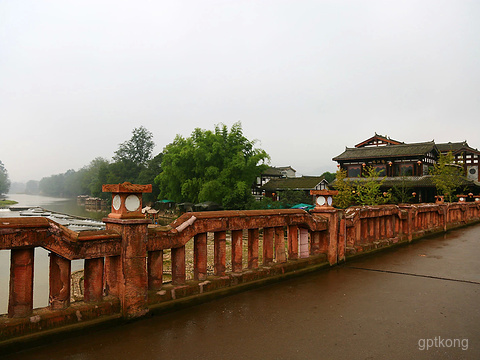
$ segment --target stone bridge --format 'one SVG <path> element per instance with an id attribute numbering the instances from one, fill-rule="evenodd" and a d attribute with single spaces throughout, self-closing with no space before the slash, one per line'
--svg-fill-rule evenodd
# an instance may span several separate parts
<path id="1" fill-rule="evenodd" d="M 320 206 L 309 212 L 297 210 L 227 211 L 186 213 L 168 226 L 154 226 L 141 215 L 141 193 L 149 190 L 148 186 L 121 184 L 117 185 L 104 185 L 104 191 L 112 192 L 112 213 L 105 219 L 106 229 L 99 231 L 74 232 L 46 218 L 0 218 L 0 250 L 11 250 L 11 263 L 8 313 L 0 316 L 0 347 L 7 351 L 22 342 L 42 341 L 53 334 L 60 334 L 90 327 L 113 325 L 143 316 L 197 303 L 283 279 L 339 264 L 359 255 L 480 221 L 480 203 L 423 204 L 395 206 L 355 207 L 343 210 Z M 33 309 L 33 268 L 35 247 L 42 247 L 50 252 L 49 283 L 49 307 Z M 84 301 L 71 302 L 71 260 L 84 259 Z"/>

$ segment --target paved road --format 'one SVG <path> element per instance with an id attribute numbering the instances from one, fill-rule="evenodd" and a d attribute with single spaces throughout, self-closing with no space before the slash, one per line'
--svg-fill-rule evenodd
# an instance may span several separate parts
<path id="1" fill-rule="evenodd" d="M 167 315 L 154 317 L 116 328 L 79 337 L 14 355 L 8 358 L 35 359 L 325 359 L 480 359 L 480 226 L 476 225 L 420 241 L 410 245 L 365 258 L 325 271 L 221 299 Z"/>

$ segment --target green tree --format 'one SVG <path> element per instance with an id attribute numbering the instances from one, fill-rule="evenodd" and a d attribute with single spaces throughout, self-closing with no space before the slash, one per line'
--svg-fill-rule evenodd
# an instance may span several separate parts
<path id="1" fill-rule="evenodd" d="M 133 164 L 146 166 L 148 161 L 151 159 L 154 146 L 153 138 L 153 134 L 143 126 L 133 129 L 131 139 L 119 145 L 119 149 L 115 153 L 113 158 L 114 162 L 131 161 Z"/>
<path id="2" fill-rule="evenodd" d="M 336 173 L 332 173 L 327 171 L 325 172 L 320 176 L 323 176 L 328 183 L 332 183 L 335 179 L 336 177 Z"/>
<path id="3" fill-rule="evenodd" d="M 454 164 L 454 157 L 451 151 L 446 154 L 447 155 L 440 154 L 439 158 L 437 162 L 434 166 L 431 172 L 433 176 L 433 181 L 435 185 L 438 195 L 443 195 L 450 202 L 452 202 L 453 196 L 456 190 L 461 186 L 463 178 L 463 173 L 462 168 L 458 165 Z"/>
<path id="4" fill-rule="evenodd" d="M 143 202 L 146 204 L 154 204 L 158 197 L 160 193 L 159 188 L 155 184 L 155 179 L 162 171 L 162 167 L 163 153 L 160 153 L 147 162 L 147 166 L 140 171 L 136 180 L 136 183 L 141 184 L 152 184 L 152 193 L 147 193 L 143 194 Z"/>
<path id="5" fill-rule="evenodd" d="M 379 170 L 378 172 L 374 167 L 368 167 L 368 166 L 364 168 L 364 174 L 365 180 L 357 180 L 355 184 L 355 194 L 356 202 L 361 205 L 374 205 L 385 204 L 390 200 L 391 196 L 390 192 L 382 193 L 380 189 L 385 180 L 385 177 L 381 178 Z"/>
<path id="6" fill-rule="evenodd" d="M 336 177 L 335 181 L 332 185 L 334 189 L 338 191 L 338 195 L 334 196 L 334 206 L 341 208 L 346 208 L 352 205 L 355 201 L 354 196 L 354 192 L 355 188 L 351 182 L 347 180 L 347 171 L 343 169 L 339 169 L 336 173 Z"/>
<path id="7" fill-rule="evenodd" d="M 83 167 L 80 171 L 82 175 L 81 177 L 82 189 L 82 194 L 87 195 L 99 196 L 102 192 L 101 189 L 103 184 L 105 184 L 106 178 L 102 177 L 108 167 L 110 163 L 107 159 L 101 157 L 97 157 L 90 162 L 87 166 Z"/>
<path id="8" fill-rule="evenodd" d="M 39 181 L 34 180 L 29 180 L 26 184 L 25 194 L 37 195 L 39 191 Z"/>
<path id="9" fill-rule="evenodd" d="M 198 128 L 193 131 L 191 136 L 187 138 L 177 135 L 173 142 L 167 145 L 163 151 L 162 172 L 154 179 L 159 188 L 159 197 L 180 202 L 188 201 L 192 202 L 215 201 L 227 209 L 243 209 L 248 207 L 254 200 L 250 189 L 257 176 L 268 167 L 265 163 L 270 158 L 265 151 L 254 147 L 255 141 L 248 140 L 243 134 L 241 123 L 237 122 L 233 125 L 229 131 L 226 125 L 217 125 L 214 131 L 204 130 Z"/>
<path id="10" fill-rule="evenodd" d="M 0 161 L 0 194 L 5 194 L 9 192 L 11 181 L 10 183 L 8 172 L 5 167 L 2 161 Z"/>
<path id="11" fill-rule="evenodd" d="M 408 203 L 412 201 L 413 200 L 412 191 L 413 193 L 413 188 L 409 186 L 410 182 L 409 182 L 407 177 L 406 176 L 402 176 L 399 184 L 392 187 L 392 202 L 396 204 L 403 203 Z"/>
<path id="12" fill-rule="evenodd" d="M 302 190 L 296 190 L 289 189 L 279 192 L 280 200 L 284 205 L 285 207 L 289 207 L 300 203 L 311 204 L 313 204 L 313 197 Z"/>

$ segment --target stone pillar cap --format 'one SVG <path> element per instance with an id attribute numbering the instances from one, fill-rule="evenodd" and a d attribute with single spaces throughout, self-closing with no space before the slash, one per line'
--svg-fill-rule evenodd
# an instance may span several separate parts
<path id="1" fill-rule="evenodd" d="M 146 185 L 132 184 L 129 182 L 125 182 L 121 184 L 106 184 L 102 185 L 102 192 L 125 193 L 151 193 L 152 191 L 152 185 L 150 184 Z"/>

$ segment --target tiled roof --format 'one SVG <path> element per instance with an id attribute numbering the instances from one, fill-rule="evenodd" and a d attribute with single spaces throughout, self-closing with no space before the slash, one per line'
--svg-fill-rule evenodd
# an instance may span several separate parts
<path id="1" fill-rule="evenodd" d="M 407 144 L 393 145 L 371 147 L 353 148 L 347 148 L 344 152 L 333 159 L 334 161 L 349 160 L 364 159 L 387 158 L 397 157 L 420 156 L 424 155 L 436 149 L 435 142 L 431 142 Z"/>
<path id="2" fill-rule="evenodd" d="M 468 150 L 474 153 L 480 154 L 480 152 L 476 149 L 471 148 L 467 143 L 466 141 L 462 142 L 458 142 L 454 143 L 448 142 L 450 143 L 445 143 L 437 144 L 437 148 L 438 148 L 440 152 L 444 153 L 445 152 L 452 151 L 452 153 L 454 153 L 458 151 L 463 149 Z"/>
<path id="3" fill-rule="evenodd" d="M 273 179 L 266 183 L 261 189 L 270 191 L 277 190 L 285 190 L 290 189 L 303 190 L 307 190 L 314 189 L 316 185 L 320 183 L 325 178 L 322 176 L 304 176 L 302 177 L 291 178 L 277 179 Z"/>
<path id="4" fill-rule="evenodd" d="M 279 176 L 283 176 L 283 175 L 280 169 L 273 167 L 271 167 L 267 169 L 262 173 L 262 175 Z"/>
<path id="5" fill-rule="evenodd" d="M 381 140 L 386 143 L 389 144 L 402 144 L 403 142 L 398 141 L 385 136 L 380 135 L 376 133 L 374 133 L 376 134 L 372 137 L 368 139 L 363 141 L 355 146 L 356 148 L 361 147 L 370 142 L 374 140 Z"/>

